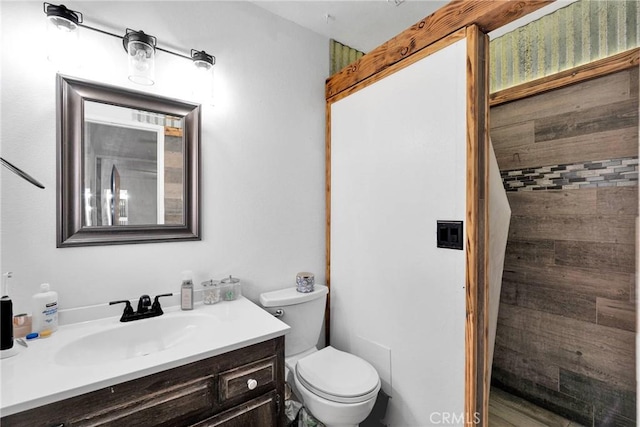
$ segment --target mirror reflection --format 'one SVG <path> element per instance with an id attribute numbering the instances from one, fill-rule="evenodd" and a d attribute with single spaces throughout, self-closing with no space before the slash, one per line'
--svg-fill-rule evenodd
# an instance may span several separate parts
<path id="1" fill-rule="evenodd" d="M 199 211 L 200 127 L 200 105 L 192 103 L 58 75 L 56 97 L 58 111 L 56 203 L 57 207 L 57 247 L 186 241 L 201 239 Z"/>
<path id="2" fill-rule="evenodd" d="M 169 115 L 89 101 L 84 101 L 84 182 L 83 226 L 142 225 L 179 225 L 185 222 L 183 207 L 183 166 L 184 162 L 183 135 L 183 119 Z"/>

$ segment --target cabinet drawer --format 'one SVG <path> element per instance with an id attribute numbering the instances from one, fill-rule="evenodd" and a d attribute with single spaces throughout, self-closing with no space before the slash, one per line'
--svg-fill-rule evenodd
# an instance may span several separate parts
<path id="1" fill-rule="evenodd" d="M 213 375 L 204 378 L 195 380 L 166 389 L 162 389 L 134 401 L 127 402 L 111 407 L 104 407 L 93 411 L 89 411 L 78 418 L 69 420 L 64 426 L 82 427 L 89 426 L 141 426 L 155 427 L 160 426 L 173 426 L 184 424 L 185 420 L 191 419 L 198 414 L 205 414 L 215 408 L 213 389 L 214 379 Z"/>
<path id="2" fill-rule="evenodd" d="M 216 411 L 215 376 L 211 375 L 167 386 L 167 378 L 165 372 L 149 377 L 156 380 L 146 384 L 143 378 L 107 388 L 2 418 L 1 423 L 2 427 L 42 427 L 53 426 L 76 427 L 118 427 L 125 426 L 148 427 L 187 425 L 191 420 L 198 420 Z M 135 395 L 136 388 L 143 391 L 142 395 Z"/>
<path id="3" fill-rule="evenodd" d="M 280 425 L 278 419 L 278 412 L 280 396 L 274 391 L 271 392 L 242 404 L 238 405 L 227 411 L 191 426 L 192 427 L 274 427 Z"/>
<path id="4" fill-rule="evenodd" d="M 220 401 L 224 402 L 229 399 L 233 399 L 237 397 L 256 395 L 262 392 L 267 388 L 275 386 L 276 357 L 270 357 L 220 373 L 219 378 Z"/>

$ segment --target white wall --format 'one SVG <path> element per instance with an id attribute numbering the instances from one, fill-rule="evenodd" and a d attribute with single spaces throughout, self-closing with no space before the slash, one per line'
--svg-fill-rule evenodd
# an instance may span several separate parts
<path id="1" fill-rule="evenodd" d="M 463 415 L 464 399 L 465 299 L 465 251 L 436 248 L 436 220 L 464 220 L 466 207 L 466 40 L 462 40 L 333 104 L 331 112 L 331 198 L 331 324 L 331 345 L 359 355 L 373 364 L 380 374 L 385 392 L 391 395 L 386 422 L 392 427 L 436 425 Z"/>
<path id="2" fill-rule="evenodd" d="M 314 271 L 320 284 L 324 281 L 324 82 L 328 72 L 328 40 L 246 2 L 65 2 L 66 6 L 84 13 L 85 22 L 123 35 L 126 27 L 157 36 L 159 45 L 188 54 L 190 48 L 203 49 L 216 56 L 216 106 L 204 105 L 201 148 L 203 241 L 56 249 L 55 187 L 56 173 L 55 70 L 49 68 L 42 42 L 46 37 L 42 1 L 1 3 L 1 155 L 38 178 L 47 188 L 41 191 L 1 168 L 1 270 L 14 272 L 12 292 L 15 313 L 30 311 L 29 298 L 45 280 L 59 293 L 61 309 L 104 303 L 112 300 L 179 290 L 182 269 L 193 269 L 196 282 L 232 274 L 243 279 L 245 295 L 256 301 L 260 292 L 294 285 L 297 271 Z M 84 67 L 67 74 L 144 91 L 126 80 L 126 56 L 119 39 L 84 30 L 81 37 L 85 44 L 78 53 Z M 160 95 L 190 99 L 189 80 L 180 78 L 189 61 L 158 52 L 156 66 L 157 84 L 149 90 Z"/>

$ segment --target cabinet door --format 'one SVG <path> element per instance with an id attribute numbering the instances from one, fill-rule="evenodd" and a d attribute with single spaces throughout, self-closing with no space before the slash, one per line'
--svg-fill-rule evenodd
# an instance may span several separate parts
<path id="1" fill-rule="evenodd" d="M 279 425 L 278 421 L 279 403 L 280 397 L 275 390 L 264 395 L 237 406 L 229 410 L 193 425 L 191 427 L 271 427 Z"/>
<path id="2" fill-rule="evenodd" d="M 141 380 L 136 380 L 122 385 L 118 385 L 49 405 L 3 418 L 1 423 L 3 427 L 40 427 L 56 426 L 73 427 L 119 427 L 124 426 L 153 427 L 185 425 L 191 420 L 199 420 L 212 413 L 215 408 L 215 376 L 211 375 L 167 387 L 164 374 L 154 376 L 156 382 L 147 387 L 140 384 Z M 127 397 L 133 395 L 136 385 L 146 393 L 141 396 Z"/>

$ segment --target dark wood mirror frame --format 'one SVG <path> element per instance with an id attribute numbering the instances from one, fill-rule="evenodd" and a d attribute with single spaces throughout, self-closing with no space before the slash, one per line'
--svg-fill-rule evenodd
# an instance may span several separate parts
<path id="1" fill-rule="evenodd" d="M 56 91 L 57 127 L 57 247 L 61 248 L 65 247 L 200 240 L 201 236 L 199 216 L 200 201 L 199 164 L 201 117 L 200 105 L 73 78 L 58 74 Z M 184 223 L 177 225 L 163 225 L 83 226 L 83 186 L 84 100 L 181 117 L 183 121 L 184 162 L 183 177 L 183 211 Z"/>

